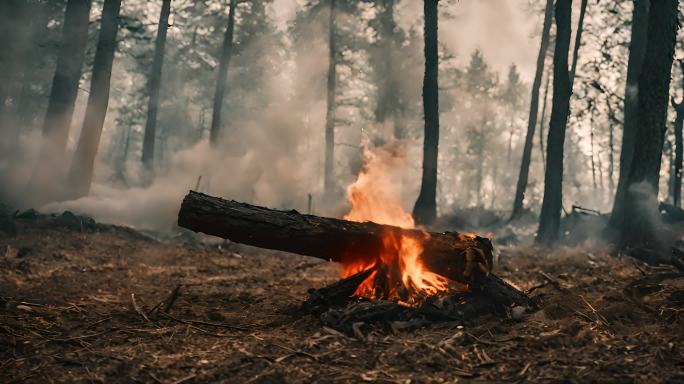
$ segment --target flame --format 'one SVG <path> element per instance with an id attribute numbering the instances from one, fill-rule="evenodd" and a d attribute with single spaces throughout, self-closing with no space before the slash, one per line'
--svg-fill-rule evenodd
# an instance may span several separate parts
<path id="1" fill-rule="evenodd" d="M 353 255 L 343 261 L 343 278 L 371 268 L 377 268 L 356 290 L 355 295 L 372 299 L 390 299 L 409 305 L 417 304 L 425 297 L 449 290 L 449 280 L 426 269 L 420 257 L 423 251 L 423 239 L 430 235 L 422 229 L 416 237 L 387 230 L 382 237 L 383 242 L 381 252 L 376 255 Z M 403 209 L 401 201 L 401 172 L 405 167 L 407 161 L 400 147 L 382 147 L 371 150 L 366 150 L 364 154 L 364 166 L 356 181 L 347 188 L 347 196 L 352 208 L 343 219 L 359 222 L 371 221 L 380 224 L 385 224 L 410 229 L 417 228 L 411 215 Z"/>

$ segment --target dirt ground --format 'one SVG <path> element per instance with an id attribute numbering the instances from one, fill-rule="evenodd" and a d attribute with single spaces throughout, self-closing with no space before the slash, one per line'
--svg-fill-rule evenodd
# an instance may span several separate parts
<path id="1" fill-rule="evenodd" d="M 542 382 L 684 382 L 684 278 L 668 267 L 652 267 L 586 247 L 566 248 L 550 252 L 532 248 L 501 248 L 496 273 L 541 300 L 543 309 L 517 320 L 492 316 L 470 320 L 466 323 L 446 322 L 413 331 L 395 333 L 373 332 L 359 340 L 325 327 L 318 318 L 298 312 L 307 290 L 334 282 L 339 276 L 336 265 L 300 256 L 252 249 L 193 243 L 188 236 L 158 242 L 129 230 L 99 225 L 73 217 L 28 217 L 16 220 L 16 234 L 0 232 L 0 382 L 7 382 L 284 383 L 340 382 L 345 383 Z M 168 314 L 152 308 L 168 306 L 174 289 L 180 286 Z"/>

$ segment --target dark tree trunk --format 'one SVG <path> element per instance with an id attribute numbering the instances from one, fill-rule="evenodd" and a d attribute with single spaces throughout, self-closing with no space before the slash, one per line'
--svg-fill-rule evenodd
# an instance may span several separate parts
<path id="1" fill-rule="evenodd" d="M 608 111 L 609 121 L 609 168 L 608 172 L 609 182 L 609 192 L 610 194 L 614 193 L 615 184 L 614 183 L 614 138 L 615 118 L 615 114 L 612 108 L 609 97 L 606 101 Z"/>
<path id="2" fill-rule="evenodd" d="M 633 156 L 636 139 L 638 98 L 639 94 L 639 79 L 643 65 L 646 48 L 649 17 L 650 0 L 634 0 L 633 18 L 631 29 L 631 39 L 628 62 L 624 102 L 623 132 L 620 156 L 618 185 L 616 189 L 611 218 L 608 225 L 615 230 L 619 229 L 620 218 L 627 187 L 627 181 Z"/>
<path id="3" fill-rule="evenodd" d="M 30 189 L 43 193 L 52 193 L 55 185 L 54 178 L 61 173 L 64 162 L 64 153 L 67 141 L 80 80 L 87 40 L 90 5 L 90 0 L 69 0 L 66 7 L 61 44 L 44 122 L 42 142 L 40 155 L 30 183 Z M 53 189 L 46 192 L 45 188 Z"/>
<path id="4" fill-rule="evenodd" d="M 330 0 L 329 21 L 329 66 L 327 76 L 327 101 L 325 129 L 325 148 L 324 171 L 324 192 L 326 196 L 331 196 L 335 187 L 334 164 L 335 130 L 335 111 L 336 107 L 335 103 L 336 83 L 336 47 L 335 42 L 336 38 L 335 15 L 335 6 L 336 0 Z"/>
<path id="5" fill-rule="evenodd" d="M 417 223 L 427 225 L 432 223 L 436 218 L 436 198 L 439 128 L 438 66 L 438 0 L 424 0 L 424 41 L 425 66 L 423 88 L 423 105 L 425 122 L 423 156 L 423 172 L 420 192 L 413 210 L 413 217 Z"/>
<path id="6" fill-rule="evenodd" d="M 228 69 L 232 55 L 233 45 L 234 23 L 237 0 L 231 0 L 226 31 L 225 32 L 218 71 L 218 77 L 214 97 L 211 128 L 210 133 L 210 143 L 215 145 L 220 141 L 221 121 L 222 109 L 226 86 Z"/>
<path id="7" fill-rule="evenodd" d="M 658 232 L 656 228 L 657 223 L 651 221 L 649 213 L 657 213 L 657 201 L 659 177 L 666 125 L 670 79 L 678 24 L 678 0 L 661 0 L 651 2 L 648 20 L 647 42 L 641 74 L 638 83 L 638 104 L 635 142 L 640 144 L 635 146 L 624 196 L 623 208 L 616 219 L 620 229 L 618 246 L 622 248 L 630 246 L 641 246 L 645 245 L 658 246 Z"/>
<path id="8" fill-rule="evenodd" d="M 520 170 L 518 179 L 511 217 L 511 219 L 515 219 L 522 213 L 526 187 L 527 187 L 535 127 L 536 127 L 539 102 L 539 96 L 545 60 L 548 48 L 550 31 L 553 14 L 553 0 L 547 0 L 539 53 L 537 60 L 535 76 L 532 87 L 532 93 L 531 97 L 527 131 L 521 162 Z"/>
<path id="9" fill-rule="evenodd" d="M 570 79 L 571 89 L 574 82 L 578 59 L 578 55 L 581 44 L 581 35 L 582 37 L 584 19 L 588 2 L 588 0 L 582 0 L 581 5 L 579 17 L 577 30 L 575 36 L 575 40 L 574 44 L 572 64 L 570 74 Z"/>
<path id="10" fill-rule="evenodd" d="M 562 205 L 563 153 L 570 98 L 572 92 L 568 69 L 568 59 L 571 31 L 571 16 L 572 0 L 557 0 L 555 12 L 556 28 L 556 39 L 554 53 L 553 100 L 547 144 L 547 152 L 544 189 L 544 195 L 540 217 L 540 223 L 536 239 L 540 243 L 549 245 L 557 239 Z"/>
<path id="11" fill-rule="evenodd" d="M 158 25 L 153 62 L 149 76 L 147 89 L 149 93 L 149 97 L 146 124 L 144 133 L 142 155 L 142 163 L 147 170 L 151 170 L 153 165 L 156 134 L 157 112 L 158 112 L 159 98 L 165 47 L 170 11 L 171 0 L 163 0 Z"/>
<path id="12" fill-rule="evenodd" d="M 683 147 L 683 139 L 682 134 L 684 123 L 684 97 L 678 104 L 673 98 L 671 101 L 676 113 L 676 118 L 674 123 L 675 141 L 674 172 L 673 189 L 673 204 L 677 207 L 681 207 L 682 167 L 682 156 L 684 151 Z M 682 73 L 682 88 L 684 91 L 684 59 L 680 59 L 679 62 Z"/>
<path id="13" fill-rule="evenodd" d="M 110 83 L 112 68 L 116 47 L 116 38 L 118 27 L 118 18 L 121 4 L 121 0 L 105 0 L 102 13 L 101 26 L 94 60 L 91 84 L 86 112 L 78 144 L 72 160 L 69 179 L 70 186 L 73 190 L 73 197 L 80 197 L 88 195 L 93 176 L 95 159 L 97 152 L 109 101 Z"/>

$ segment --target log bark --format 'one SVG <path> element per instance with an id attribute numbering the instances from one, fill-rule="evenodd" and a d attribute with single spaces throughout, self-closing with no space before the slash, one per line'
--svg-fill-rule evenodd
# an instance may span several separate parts
<path id="1" fill-rule="evenodd" d="M 427 232 L 419 229 L 407 229 L 370 222 L 357 222 L 301 214 L 293 210 L 289 211 L 277 210 L 222 199 L 191 191 L 184 199 L 178 217 L 178 225 L 191 230 L 228 239 L 235 242 L 258 247 L 295 253 L 332 261 L 347 263 L 362 259 L 371 260 L 378 257 L 384 248 L 386 236 L 405 236 L 420 239 L 423 246 L 422 261 L 429 270 L 452 280 L 474 284 L 491 270 L 493 249 L 489 239 L 471 235 Z"/>

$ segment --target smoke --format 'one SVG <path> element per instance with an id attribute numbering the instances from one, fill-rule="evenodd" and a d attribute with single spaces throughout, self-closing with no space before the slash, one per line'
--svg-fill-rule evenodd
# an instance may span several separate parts
<path id="1" fill-rule="evenodd" d="M 224 116 L 224 142 L 212 147 L 206 139 L 211 116 L 211 98 L 215 84 L 215 57 L 225 25 L 225 7 L 217 8 L 214 17 L 195 30 L 194 19 L 174 18 L 167 45 L 158 129 L 156 176 L 147 187 L 141 182 L 140 149 L 147 100 L 144 88 L 147 68 L 142 68 L 152 52 L 158 4 L 129 2 L 121 9 L 131 19 L 137 11 L 144 13 L 141 33 L 134 38 L 129 30 L 121 29 L 121 43 L 115 59 L 110 104 L 96 162 L 94 183 L 89 196 L 73 200 L 52 202 L 39 208 L 55 212 L 67 209 L 92 216 L 97 220 L 156 230 L 173 229 L 179 203 L 189 188 L 214 195 L 271 207 L 307 211 L 310 193 L 315 214 L 340 216 L 349 209 L 342 189 L 355 181 L 362 166 L 364 148 L 376 146 L 392 137 L 392 123 L 379 124 L 374 121 L 376 89 L 369 71 L 370 61 L 361 48 L 373 43 L 366 32 L 353 30 L 369 20 L 341 14 L 338 35 L 357 39 L 339 53 L 335 162 L 335 176 L 340 194 L 324 202 L 322 192 L 326 104 L 325 81 L 328 68 L 327 20 L 324 10 L 313 19 L 303 24 L 296 13 L 303 6 L 300 0 L 276 0 L 266 8 L 276 24 L 259 36 L 239 37 L 247 32 L 239 29 L 242 15 L 238 15 L 236 52 L 229 71 Z M 515 0 L 483 0 L 440 4 L 440 43 L 455 55 L 455 62 L 442 62 L 441 125 L 438 198 L 440 215 L 453 208 L 469 206 L 473 193 L 483 193 L 482 203 L 497 209 L 508 209 L 512 191 L 502 187 L 515 183 L 526 110 L 511 123 L 500 105 L 491 104 L 492 116 L 497 115 L 497 125 L 489 126 L 482 191 L 472 189 L 473 163 L 468 158 L 469 127 L 480 108 L 452 77 L 463 71 L 473 50 L 479 47 L 491 68 L 503 79 L 510 64 L 516 63 L 524 82 L 532 78 L 537 51 L 542 14 L 528 11 Z M 421 2 L 400 1 L 395 9 L 400 33 L 406 38 L 399 52 L 401 64 L 393 68 L 403 107 L 401 123 L 406 129 L 397 194 L 403 207 L 410 209 L 420 188 L 423 128 L 421 93 L 423 70 Z M 41 138 L 38 130 L 26 126 L 19 145 L 21 156 L 0 164 L 0 199 L 22 208 L 34 206 L 24 189 L 34 169 Z M 67 154 L 59 166 L 66 170 L 79 135 L 87 93 L 89 72 L 86 65 L 67 147 Z M 536 146 L 533 151 L 535 168 L 527 195 L 533 205 L 541 200 L 542 168 Z M 175 61 L 180 53 L 197 61 L 184 67 Z M 63 187 L 63 174 L 55 174 L 50 182 Z M 177 10 L 193 4 L 188 1 L 176 3 Z M 511 158 L 506 156 L 510 136 L 513 148 Z"/>

